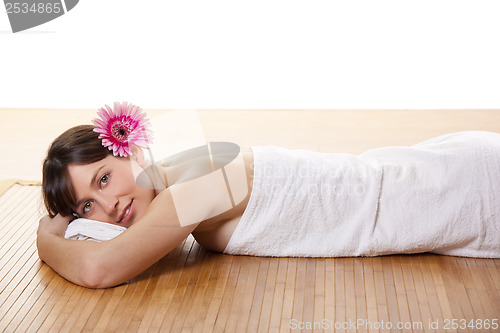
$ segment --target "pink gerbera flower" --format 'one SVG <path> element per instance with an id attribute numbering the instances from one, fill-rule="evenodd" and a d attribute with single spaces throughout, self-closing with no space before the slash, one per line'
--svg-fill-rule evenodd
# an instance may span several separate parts
<path id="1" fill-rule="evenodd" d="M 147 144 L 152 142 L 152 133 L 150 129 L 150 124 L 146 118 L 146 113 L 143 113 L 141 108 L 132 104 L 115 102 L 113 110 L 107 105 L 99 110 L 98 114 L 101 118 L 96 118 L 92 120 L 93 124 L 97 126 L 94 131 L 100 133 L 99 137 L 102 141 L 103 146 L 108 147 L 109 150 L 113 150 L 113 155 L 125 157 L 132 154 L 129 146 L 134 145 L 144 148 L 148 148 Z"/>

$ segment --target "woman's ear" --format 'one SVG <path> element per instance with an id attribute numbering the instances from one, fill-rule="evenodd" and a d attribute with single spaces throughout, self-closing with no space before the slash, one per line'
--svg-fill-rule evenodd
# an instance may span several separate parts
<path id="1" fill-rule="evenodd" d="M 143 166 L 144 166 L 144 154 L 143 150 L 139 147 L 131 144 L 130 149 L 132 153 L 131 158 L 135 160 L 138 165 Z"/>
<path id="2" fill-rule="evenodd" d="M 131 157 L 131 161 L 134 161 L 136 163 L 132 163 L 132 168 L 133 172 L 136 182 L 139 186 L 147 189 L 162 190 L 167 187 L 167 183 L 166 176 L 161 166 L 157 165 L 149 165 L 151 161 L 145 161 L 144 155 L 144 151 L 139 147 L 135 146 L 130 147 L 132 153 Z"/>

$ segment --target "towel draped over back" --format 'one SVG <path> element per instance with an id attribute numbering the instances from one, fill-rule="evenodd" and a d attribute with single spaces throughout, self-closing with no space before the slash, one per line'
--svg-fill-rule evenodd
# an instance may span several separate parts
<path id="1" fill-rule="evenodd" d="M 500 134 L 480 131 L 468 131 L 443 135 L 408 147 L 389 147 L 373 149 L 362 154 L 322 153 L 298 149 L 288 149 L 275 146 L 252 147 L 254 155 L 254 172 L 253 187 L 249 203 L 224 252 L 230 254 L 270 256 L 325 257 L 365 256 L 401 253 L 431 252 L 448 255 L 493 258 L 500 258 Z"/>

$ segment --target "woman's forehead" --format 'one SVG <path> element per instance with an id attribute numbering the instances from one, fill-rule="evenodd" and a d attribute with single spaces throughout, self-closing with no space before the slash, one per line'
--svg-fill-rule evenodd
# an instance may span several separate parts
<path id="1" fill-rule="evenodd" d="M 105 158 L 97 162 L 86 164 L 68 164 L 68 173 L 76 193 L 78 196 L 78 188 L 89 188 L 98 180 L 99 176 L 102 172 L 112 170 L 110 171 L 124 170 L 130 167 L 130 162 L 128 158 L 120 158 L 110 155 Z"/>
<path id="2" fill-rule="evenodd" d="M 115 161 L 113 161 L 113 157 L 109 156 L 104 159 L 93 163 L 87 164 L 68 164 L 68 173 L 70 177 L 71 181 L 76 192 L 78 192 L 78 189 L 84 187 L 82 188 L 90 187 L 97 176 L 104 168 L 108 167 L 112 167 L 115 165 Z"/>

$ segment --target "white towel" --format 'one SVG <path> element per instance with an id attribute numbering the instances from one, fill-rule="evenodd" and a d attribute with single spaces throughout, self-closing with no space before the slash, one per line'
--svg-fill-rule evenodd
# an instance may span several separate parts
<path id="1" fill-rule="evenodd" d="M 369 256 L 399 253 L 433 252 L 441 254 L 472 257 L 500 258 L 500 134 L 487 132 L 470 131 L 444 135 L 409 147 L 388 147 L 371 150 L 359 155 L 318 153 L 305 150 L 291 150 L 274 146 L 252 147 L 254 154 L 254 174 L 253 189 L 248 205 L 227 246 L 223 253 L 266 256 L 340 257 L 349 256 Z"/>
<path id="2" fill-rule="evenodd" d="M 75 240 L 88 240 L 100 242 L 109 240 L 119 235 L 128 228 L 120 226 L 102 222 L 81 218 L 79 218 L 72 221 L 68 226 L 65 233 L 65 238 Z"/>
<path id="3" fill-rule="evenodd" d="M 307 150 L 293 150 L 272 146 L 266 147 L 252 147 L 254 155 L 254 172 L 253 187 L 249 202 L 224 252 L 231 254 L 244 254 L 262 256 L 284 256 L 325 257 L 358 255 L 364 251 L 364 244 L 369 243 L 370 234 L 369 230 L 376 219 L 377 205 L 382 179 L 382 169 L 378 162 L 365 160 L 351 154 L 330 154 L 314 152 Z"/>

